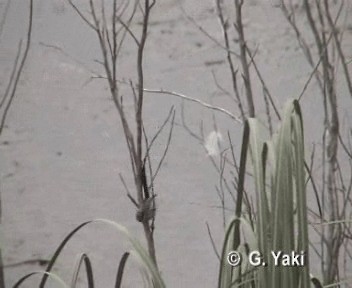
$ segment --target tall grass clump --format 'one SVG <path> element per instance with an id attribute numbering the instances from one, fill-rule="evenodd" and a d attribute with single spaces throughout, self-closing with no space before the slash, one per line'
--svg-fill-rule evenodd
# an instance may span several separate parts
<path id="1" fill-rule="evenodd" d="M 308 251 L 309 246 L 305 179 L 303 126 L 301 110 L 298 101 L 294 100 L 287 103 L 281 126 L 276 134 L 268 141 L 263 141 L 260 136 L 263 128 L 257 119 L 251 118 L 245 123 L 241 157 L 240 174 L 239 183 L 244 182 L 247 152 L 251 156 L 252 170 L 255 185 L 256 209 L 256 214 L 249 217 L 237 209 L 235 218 L 228 227 L 224 241 L 219 276 L 218 287 L 257 287 L 268 288 L 283 287 L 287 288 L 310 287 L 310 281 Z M 281 251 L 290 255 L 292 251 L 304 253 L 305 265 L 298 267 L 290 267 L 279 265 L 275 266 L 274 259 L 271 254 L 272 251 L 276 252 Z M 227 254 L 236 249 L 242 256 L 241 264 L 236 267 L 230 266 L 227 261 Z M 262 256 L 262 261 L 267 264 L 254 267 L 248 261 L 248 254 L 256 249 Z M 242 201 L 243 185 L 239 185 L 237 201 Z M 237 207 L 241 207 L 241 203 L 237 203 Z"/>
<path id="2" fill-rule="evenodd" d="M 60 287 L 67 288 L 75 288 L 78 284 L 78 276 L 82 269 L 85 268 L 85 274 L 88 288 L 95 288 L 94 273 L 91 261 L 87 253 L 82 253 L 78 255 L 74 271 L 72 273 L 71 282 L 70 286 L 62 280 L 60 276 L 52 272 L 54 266 L 57 260 L 66 246 L 70 241 L 81 229 L 90 224 L 97 223 L 106 224 L 121 233 L 126 238 L 127 238 L 132 247 L 130 251 L 124 253 L 119 262 L 115 283 L 113 287 L 118 288 L 122 287 L 124 270 L 130 254 L 139 262 L 141 270 L 140 271 L 147 287 L 162 288 L 166 287 L 162 278 L 153 260 L 153 259 L 136 238 L 135 239 L 126 228 L 118 223 L 107 219 L 96 219 L 91 221 L 83 222 L 74 229 L 62 240 L 50 260 L 45 271 L 38 271 L 30 273 L 20 278 L 13 286 L 13 288 L 21 287 L 30 278 L 37 275 L 43 276 L 42 277 L 38 288 L 51 287 L 47 280 L 50 279 L 60 284 Z"/>

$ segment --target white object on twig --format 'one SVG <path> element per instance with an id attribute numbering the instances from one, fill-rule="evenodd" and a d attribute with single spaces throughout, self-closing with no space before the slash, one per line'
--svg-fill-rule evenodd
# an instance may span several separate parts
<path id="1" fill-rule="evenodd" d="M 220 154 L 220 149 L 221 151 L 220 145 L 223 140 L 222 134 L 220 132 L 216 131 L 211 131 L 213 132 L 210 132 L 205 141 L 204 146 L 209 156 L 216 156 Z"/>

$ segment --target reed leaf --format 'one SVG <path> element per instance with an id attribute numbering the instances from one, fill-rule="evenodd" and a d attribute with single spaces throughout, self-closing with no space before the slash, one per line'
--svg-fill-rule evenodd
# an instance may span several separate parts
<path id="1" fill-rule="evenodd" d="M 32 272 L 20 278 L 13 286 L 13 288 L 17 288 L 21 286 L 26 280 L 36 275 L 40 275 L 44 274 L 47 277 L 49 277 L 57 282 L 61 287 L 65 288 L 69 288 L 69 286 L 58 276 L 56 274 L 44 271 L 35 271 L 37 272 Z"/>
<path id="2" fill-rule="evenodd" d="M 80 254 L 78 257 L 76 265 L 72 278 L 71 284 L 71 288 L 75 288 L 77 284 L 79 272 L 80 272 L 82 265 L 84 262 L 86 272 L 88 287 L 89 288 L 94 288 L 94 282 L 93 271 L 90 259 L 89 258 L 85 253 Z"/>
<path id="3" fill-rule="evenodd" d="M 105 219 L 97 219 L 85 222 L 79 225 L 69 233 L 59 245 L 51 259 L 42 278 L 39 288 L 44 288 L 48 277 L 57 259 L 66 245 L 74 235 L 84 227 L 92 223 L 102 223 L 107 224 L 111 226 L 123 234 L 129 241 L 132 245 L 133 249 L 132 251 L 133 253 L 145 269 L 150 277 L 154 287 L 159 288 L 164 288 L 165 286 L 160 274 L 149 255 L 139 242 L 138 240 L 134 238 L 124 226 L 117 223 L 113 221 Z"/>
<path id="4" fill-rule="evenodd" d="M 123 274 L 127 260 L 130 254 L 129 252 L 125 252 L 121 258 L 120 262 L 119 263 L 118 270 L 116 278 L 115 286 L 113 287 L 118 288 L 120 288 L 121 287 Z"/>
<path id="5" fill-rule="evenodd" d="M 229 287 L 292 288 L 310 288 L 310 283 L 308 255 L 308 228 L 304 162 L 304 143 L 302 114 L 298 101 L 294 100 L 287 103 L 279 130 L 267 141 L 263 141 L 261 135 L 264 129 L 257 119 L 252 118 L 248 119 L 249 136 L 243 135 L 249 138 L 249 149 L 252 165 L 255 188 L 256 210 L 254 238 L 257 242 L 257 248 L 261 254 L 266 265 L 261 265 L 257 267 L 250 267 L 247 261 L 243 261 L 239 267 L 235 267 L 223 265 L 232 241 L 231 234 L 234 224 L 239 218 L 236 212 L 236 219 L 231 222 L 227 229 L 223 245 L 222 264 L 219 275 L 218 287 Z M 286 254 L 305 252 L 305 265 L 297 267 L 291 267 L 275 264 L 271 252 L 276 252 L 281 251 Z M 237 251 L 242 253 L 242 257 L 246 254 L 239 248 L 246 244 L 241 242 Z M 239 276 L 235 271 L 242 271 Z M 240 206 L 237 202 L 236 207 Z"/>

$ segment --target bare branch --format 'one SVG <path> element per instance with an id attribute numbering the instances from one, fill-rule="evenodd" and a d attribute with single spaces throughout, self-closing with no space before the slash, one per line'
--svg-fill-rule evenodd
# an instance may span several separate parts
<path id="1" fill-rule="evenodd" d="M 163 123 L 155 134 L 150 142 L 146 147 L 146 150 L 144 158 L 144 163 L 146 158 L 150 153 L 150 151 L 155 141 L 163 130 L 169 120 L 171 116 L 175 114 L 174 111 L 174 106 L 172 106 L 166 118 Z"/>
<path id="2" fill-rule="evenodd" d="M 171 96 L 175 96 L 182 99 L 199 104 L 202 106 L 212 110 L 218 111 L 228 116 L 237 122 L 242 124 L 242 121 L 236 116 L 227 110 L 223 108 L 211 105 L 201 100 L 194 98 L 192 98 L 183 94 L 171 91 L 164 90 L 162 89 L 158 90 L 150 89 L 144 89 L 144 92 L 150 93 L 161 94 L 166 94 Z"/>
<path id="3" fill-rule="evenodd" d="M 325 12 L 330 27 L 332 31 L 332 33 L 335 43 L 341 62 L 344 72 L 345 77 L 349 91 L 351 98 L 352 96 L 352 84 L 350 75 L 348 67 L 346 63 L 347 62 L 341 46 L 341 42 L 338 38 L 338 34 L 335 23 L 334 22 L 332 18 L 327 0 L 324 0 Z M 340 11 L 342 11 L 343 1 L 341 4 Z"/>
<path id="4" fill-rule="evenodd" d="M 247 51 L 246 47 L 247 47 L 245 39 L 243 24 L 242 19 L 242 11 L 243 1 L 234 0 L 236 11 L 236 22 L 234 25 L 237 31 L 239 38 L 240 52 L 240 56 L 241 64 L 243 72 L 243 78 L 246 91 L 246 95 L 248 108 L 249 117 L 255 117 L 255 107 L 254 103 L 249 69 L 249 65 L 247 59 Z"/>
<path id="5" fill-rule="evenodd" d="M 211 243 L 211 244 L 216 256 L 217 256 L 218 260 L 222 259 L 220 257 L 220 255 L 218 251 L 217 251 L 214 239 L 213 239 L 211 231 L 208 223 L 206 223 L 208 233 Z"/>
<path id="6" fill-rule="evenodd" d="M 11 105 L 14 99 L 19 81 L 27 58 L 31 42 L 32 29 L 33 15 L 33 0 L 30 0 L 29 24 L 28 25 L 27 36 L 25 48 L 24 52 L 22 56 L 20 64 L 16 74 L 14 76 L 13 74 L 14 80 L 10 97 L 7 103 L 1 118 L 0 129 L 0 134 L 1 136 L 4 127 L 6 118 Z M 9 81 L 12 82 L 12 80 Z"/>
<path id="7" fill-rule="evenodd" d="M 129 27 L 130 23 L 126 23 L 119 17 L 117 17 L 117 21 L 124 27 L 127 32 L 132 38 L 135 42 L 137 46 L 141 46 L 140 45 L 139 41 L 135 35 L 130 29 Z"/>
<path id="8" fill-rule="evenodd" d="M 228 53 L 234 55 L 238 57 L 240 57 L 241 56 L 237 53 L 231 50 L 230 47 L 225 45 L 225 46 L 221 43 L 214 37 L 210 34 L 201 26 L 190 16 L 188 15 L 182 6 L 181 5 L 181 9 L 187 20 L 191 22 L 195 27 L 207 37 L 219 47 L 223 50 L 224 50 Z"/>
<path id="9" fill-rule="evenodd" d="M 91 28 L 95 31 L 97 30 L 97 27 L 92 24 L 83 14 L 78 8 L 72 1 L 73 0 L 66 0 L 70 5 L 76 12 L 83 21 Z"/>
<path id="10" fill-rule="evenodd" d="M 222 28 L 223 36 L 227 53 L 227 60 L 229 67 L 232 79 L 233 91 L 234 91 L 237 102 L 238 107 L 241 113 L 242 119 L 244 122 L 245 118 L 245 113 L 243 107 L 242 101 L 239 94 L 237 84 L 237 69 L 235 70 L 232 58 L 231 57 L 230 51 L 230 47 L 228 31 L 228 23 L 225 21 L 222 8 L 221 5 L 220 0 L 216 0 L 216 5 L 218 17 Z M 239 55 L 236 56 L 240 57 Z"/>
<path id="11" fill-rule="evenodd" d="M 18 48 L 14 62 L 13 67 L 8 83 L 4 94 L 2 97 L 0 104 L 0 109 L 2 108 L 6 101 L 12 86 L 12 84 L 15 78 L 15 74 L 17 70 L 18 63 L 21 53 L 22 44 L 22 40 L 21 40 L 18 45 Z"/>
<path id="12" fill-rule="evenodd" d="M 171 142 L 171 139 L 174 126 L 175 115 L 175 111 L 173 111 L 172 121 L 171 122 L 169 134 L 166 145 L 164 152 L 161 158 L 153 176 L 151 182 L 154 183 L 155 179 L 157 176 L 161 166 L 162 165 L 165 158 Z"/>
<path id="13" fill-rule="evenodd" d="M 122 37 L 121 38 L 119 45 L 116 45 L 116 40 L 118 33 L 118 32 L 114 32 L 115 51 L 114 56 L 115 56 L 114 63 L 116 63 L 117 58 L 119 55 L 122 48 L 122 45 L 126 36 L 129 30 L 125 29 Z M 126 23 L 123 23 L 127 26 L 125 27 L 124 27 L 122 23 L 120 24 L 122 25 L 120 29 L 122 28 L 131 27 L 130 26 L 133 18 L 134 18 L 137 8 L 137 1 L 139 0 L 136 0 L 133 10 L 129 18 Z M 116 31 L 116 26 L 115 28 L 116 22 L 113 18 L 113 26 L 114 31 Z M 121 19 L 121 17 L 118 17 L 116 12 L 116 14 L 115 14 L 117 18 Z M 116 78 L 113 79 L 116 81 Z M 122 14 L 124 11 L 120 13 Z M 139 45 L 138 43 L 137 47 Z M 113 0 L 115 1 L 117 0 Z"/>
<path id="14" fill-rule="evenodd" d="M 126 184 L 124 179 L 121 173 L 119 173 L 119 175 L 120 179 L 123 184 L 124 187 L 126 191 L 126 193 L 128 197 L 131 201 L 137 208 L 139 207 L 137 202 L 132 196 L 129 190 L 127 185 Z"/>

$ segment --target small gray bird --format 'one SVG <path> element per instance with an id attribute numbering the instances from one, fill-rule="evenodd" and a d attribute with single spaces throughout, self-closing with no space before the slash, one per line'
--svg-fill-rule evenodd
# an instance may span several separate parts
<path id="1" fill-rule="evenodd" d="M 155 199 L 156 195 L 153 195 L 149 198 L 144 200 L 142 204 L 138 209 L 136 213 L 136 217 L 137 221 L 142 222 L 152 220 L 155 216 L 156 209 L 155 204 Z"/>

